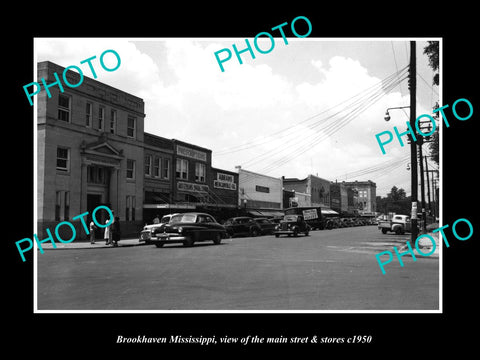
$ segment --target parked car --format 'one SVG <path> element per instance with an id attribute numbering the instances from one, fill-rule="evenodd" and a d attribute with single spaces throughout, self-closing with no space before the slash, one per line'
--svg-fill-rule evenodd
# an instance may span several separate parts
<path id="1" fill-rule="evenodd" d="M 298 234 L 303 233 L 307 237 L 311 228 L 310 225 L 307 224 L 302 215 L 285 215 L 283 220 L 276 227 L 274 234 L 277 239 L 281 235 L 286 235 L 291 236 L 292 234 L 295 238 Z"/>
<path id="2" fill-rule="evenodd" d="M 223 224 L 227 233 L 229 237 L 240 236 L 256 236 L 260 235 L 262 231 L 260 226 L 253 218 L 249 217 L 235 217 L 227 220 Z"/>
<path id="3" fill-rule="evenodd" d="M 165 244 L 174 243 L 181 243 L 185 246 L 193 246 L 195 242 L 211 241 L 215 244 L 220 244 L 222 239 L 227 237 L 225 228 L 221 225 L 209 214 L 192 212 L 190 213 L 179 214 L 172 217 L 169 223 L 163 227 L 163 232 L 157 233 L 155 239 L 152 238 L 150 242 L 154 243 L 157 247 L 161 247 Z"/>
<path id="4" fill-rule="evenodd" d="M 254 220 L 258 225 L 260 227 L 260 231 L 262 235 L 269 234 L 273 234 L 274 231 L 277 224 L 275 223 L 271 220 L 267 218 L 254 218 Z"/>
<path id="5" fill-rule="evenodd" d="M 385 234 L 390 231 L 394 232 L 398 235 L 403 234 L 406 232 L 411 232 L 411 225 L 410 216 L 406 215 L 394 215 L 391 220 L 380 220 L 378 224 L 378 228 Z"/>
<path id="6" fill-rule="evenodd" d="M 145 241 L 146 243 L 150 243 L 151 238 L 155 238 L 156 234 L 162 232 L 165 225 L 169 223 L 173 216 L 178 215 L 177 213 L 175 214 L 171 214 L 165 215 L 161 218 L 159 223 L 149 224 L 151 225 L 145 225 L 142 231 L 140 232 L 139 241 Z"/>

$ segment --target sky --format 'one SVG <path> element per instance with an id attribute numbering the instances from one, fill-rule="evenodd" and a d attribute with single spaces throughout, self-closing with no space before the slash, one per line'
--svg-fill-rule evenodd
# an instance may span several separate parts
<path id="1" fill-rule="evenodd" d="M 273 50 L 265 54 L 258 52 L 249 38 L 256 58 L 246 52 L 241 54 L 243 65 L 238 62 L 232 48 L 234 43 L 240 51 L 246 47 L 244 38 L 35 38 L 35 61 L 51 61 L 64 67 L 78 65 L 87 77 L 91 77 L 87 64 L 79 63 L 95 55 L 97 80 L 139 97 L 145 101 L 145 132 L 187 142 L 212 150 L 212 166 L 232 171 L 237 167 L 275 177 L 304 178 L 310 174 L 332 181 L 374 181 L 377 185 L 377 195 L 385 196 L 394 185 L 410 193 L 409 146 L 401 147 L 397 140 L 386 146 L 386 155 L 382 153 L 374 135 L 383 131 L 393 131 L 393 125 L 404 131 L 409 117 L 409 109 L 392 110 L 390 122 L 384 121 L 385 110 L 390 107 L 409 106 L 407 80 L 396 81 L 395 73 L 405 74 L 403 70 L 409 63 L 409 39 L 352 39 L 288 38 L 288 45 L 280 37 L 275 39 Z M 438 87 L 431 85 L 433 73 L 423 52 L 427 39 L 415 39 L 417 56 L 417 114 L 431 114 L 432 107 L 440 98 Z M 111 72 L 103 71 L 98 62 L 101 53 L 109 49 L 115 50 L 121 58 L 120 68 Z M 232 59 L 223 63 L 225 71 L 221 71 L 213 53 L 226 48 L 232 52 Z M 260 38 L 258 45 L 262 50 L 272 47 L 269 38 Z M 106 64 L 112 60 L 105 55 Z"/>

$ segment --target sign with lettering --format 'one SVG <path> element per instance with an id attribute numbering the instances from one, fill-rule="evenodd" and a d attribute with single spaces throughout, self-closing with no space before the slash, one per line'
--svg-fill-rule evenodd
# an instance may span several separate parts
<path id="1" fill-rule="evenodd" d="M 202 161 L 207 161 L 207 156 L 206 152 L 199 151 L 194 149 L 192 149 L 179 145 L 177 145 L 176 150 L 178 155 L 179 155 Z"/>
<path id="2" fill-rule="evenodd" d="M 184 182 L 178 182 L 177 185 L 177 189 L 179 190 L 195 192 L 200 193 L 204 193 L 204 194 L 209 192 L 209 187 L 206 185 Z"/>

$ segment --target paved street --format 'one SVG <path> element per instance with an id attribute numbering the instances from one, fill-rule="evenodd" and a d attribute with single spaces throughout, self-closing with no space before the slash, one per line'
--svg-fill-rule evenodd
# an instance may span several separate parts
<path id="1" fill-rule="evenodd" d="M 410 235 L 381 234 L 376 225 L 310 232 L 310 236 L 297 238 L 266 236 L 223 240 L 222 244 L 202 243 L 190 248 L 172 244 L 161 248 L 145 246 L 88 249 L 46 250 L 44 254 L 38 254 L 38 310 L 437 310 L 439 306 L 439 257 L 418 257 L 416 262 L 409 256 L 403 256 L 405 267 L 401 267 L 396 259 L 386 266 L 386 275 L 382 275 L 374 255 L 379 252 L 403 246 Z"/>

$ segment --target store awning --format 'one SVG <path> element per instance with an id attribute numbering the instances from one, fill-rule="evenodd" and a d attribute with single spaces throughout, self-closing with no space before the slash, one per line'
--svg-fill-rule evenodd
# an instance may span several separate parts
<path id="1" fill-rule="evenodd" d="M 249 210 L 248 213 L 253 216 L 258 217 L 278 217 L 278 216 L 282 217 L 284 216 L 284 212 L 283 211 L 257 210 Z"/>
<path id="2" fill-rule="evenodd" d="M 339 213 L 329 208 L 323 208 L 321 209 L 322 215 L 339 215 Z"/>

